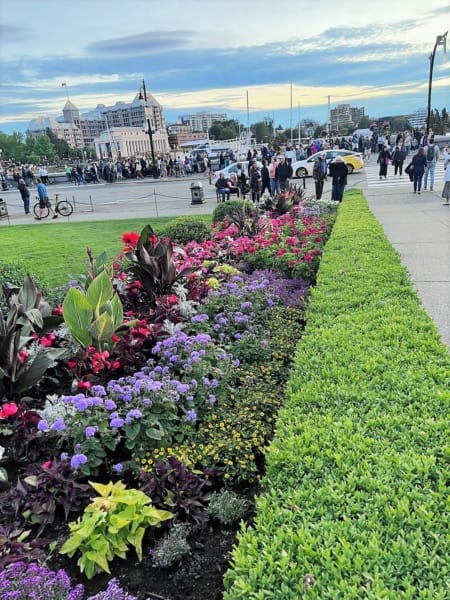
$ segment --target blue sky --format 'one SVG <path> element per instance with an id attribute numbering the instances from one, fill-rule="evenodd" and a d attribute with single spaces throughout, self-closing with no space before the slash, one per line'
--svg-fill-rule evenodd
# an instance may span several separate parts
<path id="1" fill-rule="evenodd" d="M 329 109 L 345 102 L 364 109 L 373 118 L 391 114 L 411 114 L 427 105 L 429 61 L 437 36 L 450 29 L 450 10 L 448 0 L 378 0 L 374 2 L 285 0 L 278 2 L 263 0 L 171 0 L 167 2 L 152 0 L 16 0 L 0 6 L 0 132 L 25 131 L 30 120 L 38 116 L 60 116 L 68 95 L 82 113 L 100 104 L 111 105 L 118 101 L 131 102 L 144 77 L 147 88 L 163 106 L 166 122 L 174 122 L 178 116 L 203 110 L 224 112 L 246 125 L 267 116 L 275 119 L 275 125 L 296 126 L 299 117 L 326 122 Z M 444 61 L 443 46 L 437 49 L 433 75 L 432 108 L 450 110 L 450 60 Z"/>

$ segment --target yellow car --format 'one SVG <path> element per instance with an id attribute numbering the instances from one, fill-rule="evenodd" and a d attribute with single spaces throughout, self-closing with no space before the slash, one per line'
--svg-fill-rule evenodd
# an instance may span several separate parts
<path id="1" fill-rule="evenodd" d="M 338 156 L 342 158 L 346 165 L 349 174 L 362 169 L 364 166 L 364 162 L 361 153 L 345 150 L 339 150 L 329 149 L 314 154 L 304 160 L 296 161 L 292 163 L 293 173 L 293 177 L 303 178 L 304 177 L 312 177 L 315 160 L 325 154 L 327 162 L 328 164 Z"/>

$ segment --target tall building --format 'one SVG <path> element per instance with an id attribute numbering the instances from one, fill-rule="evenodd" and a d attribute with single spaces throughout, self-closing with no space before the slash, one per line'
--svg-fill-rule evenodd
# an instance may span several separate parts
<path id="1" fill-rule="evenodd" d="M 207 133 L 209 129 L 213 124 L 214 122 L 227 120 L 227 115 L 224 113 L 214 113 L 202 112 L 198 113 L 189 115 L 189 122 L 194 132 L 202 132 Z"/>
<path id="2" fill-rule="evenodd" d="M 86 146 L 97 147 L 109 147 L 114 149 L 115 145 L 110 146 L 102 145 L 103 140 L 112 138 L 110 131 L 125 128 L 131 137 L 129 147 L 140 147 L 136 140 L 141 137 L 139 131 L 143 133 L 143 141 L 144 143 L 148 128 L 148 121 L 150 121 L 155 152 L 168 152 L 170 148 L 164 119 L 162 106 L 151 94 L 147 94 L 147 108 L 142 94 L 138 93 L 131 103 L 118 102 L 112 106 L 107 106 L 100 104 L 93 110 L 81 115 L 76 106 L 68 99 L 63 109 L 63 115 L 55 119 L 39 117 L 31 121 L 27 130 L 27 135 L 34 137 L 44 134 L 48 128 L 60 139 L 65 140 L 72 148 L 82 148 Z M 123 144 L 117 147 L 125 148 L 128 144 Z M 123 134 L 119 137 L 123 140 Z"/>
<path id="3" fill-rule="evenodd" d="M 359 122 L 365 115 L 365 110 L 362 106 L 362 108 L 351 107 L 350 104 L 340 104 L 335 108 L 330 110 L 330 123 L 331 129 L 338 129 L 344 125 L 349 124 L 355 127 Z"/>

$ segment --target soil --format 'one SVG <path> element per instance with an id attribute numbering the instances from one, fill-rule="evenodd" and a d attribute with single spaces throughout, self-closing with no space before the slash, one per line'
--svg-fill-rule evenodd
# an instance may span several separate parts
<path id="1" fill-rule="evenodd" d="M 192 551 L 177 564 L 168 568 L 154 567 L 148 553 L 152 545 L 152 540 L 144 537 L 143 550 L 143 560 L 139 563 L 133 548 L 129 550 L 126 561 L 118 558 L 110 563 L 111 575 L 102 572 L 90 580 L 81 575 L 76 564 L 76 556 L 72 559 L 56 553 L 48 561 L 47 566 L 52 569 L 64 568 L 70 576 L 73 585 L 83 583 L 88 597 L 106 589 L 112 576 L 118 579 L 122 588 L 140 600 L 221 600 L 223 596 L 223 576 L 228 568 L 233 546 L 240 527 L 239 523 L 229 526 L 224 526 L 217 522 L 210 522 L 194 526 L 188 540 Z M 53 529 L 53 533 L 58 540 L 58 547 L 67 539 L 68 528 L 65 523 Z M 243 520 L 247 523 L 252 523 L 254 509 L 250 509 Z M 247 500 L 253 504 L 255 489 L 246 492 Z M 42 535 L 48 538 L 48 529 Z"/>

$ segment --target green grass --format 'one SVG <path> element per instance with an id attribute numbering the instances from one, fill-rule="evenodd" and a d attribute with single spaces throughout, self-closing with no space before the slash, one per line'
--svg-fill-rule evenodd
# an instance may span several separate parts
<path id="1" fill-rule="evenodd" d="M 0 237 L 0 261 L 10 262 L 21 261 L 32 275 L 37 275 L 51 287 L 64 286 L 72 276 L 83 272 L 87 257 L 86 248 L 90 247 L 95 256 L 105 251 L 111 259 L 122 250 L 121 235 L 125 232 L 135 231 L 139 233 L 149 222 L 156 233 L 163 233 L 167 224 L 175 221 L 174 217 L 136 218 L 123 220 L 83 222 L 66 224 L 53 222 L 37 227 L 33 225 L 20 225 L 2 229 Z M 211 215 L 199 215 L 198 218 L 210 224 Z"/>

